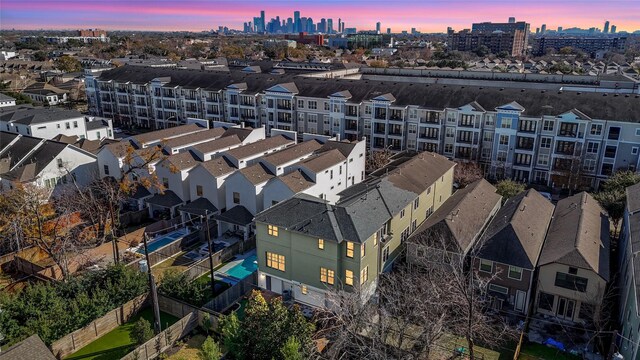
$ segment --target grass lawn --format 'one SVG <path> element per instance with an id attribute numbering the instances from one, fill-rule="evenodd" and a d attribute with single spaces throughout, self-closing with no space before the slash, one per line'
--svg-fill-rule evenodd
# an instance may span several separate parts
<path id="1" fill-rule="evenodd" d="M 563 352 L 557 349 L 548 347 L 540 344 L 531 343 L 529 344 L 523 345 L 520 355 L 519 359 L 524 360 L 554 359 L 555 360 L 577 360 L 581 359 L 580 357 Z"/>
<path id="2" fill-rule="evenodd" d="M 174 354 L 166 358 L 169 360 L 200 360 L 199 353 L 203 343 L 206 338 L 204 335 L 196 335 L 192 336 L 182 348 Z"/>
<path id="3" fill-rule="evenodd" d="M 465 355 L 468 355 L 467 344 L 466 340 L 461 337 L 450 335 L 444 335 L 439 342 L 437 349 L 432 355 L 431 358 L 438 359 L 442 358 L 447 359 L 451 357 L 456 349 L 464 347 L 465 351 Z M 500 352 L 496 351 L 476 345 L 474 347 L 474 351 L 476 358 L 486 360 L 502 360 Z"/>
<path id="4" fill-rule="evenodd" d="M 127 323 L 122 325 L 82 348 L 64 359 L 69 360 L 116 360 L 121 358 L 136 347 L 130 337 L 130 333 L 136 321 L 142 317 L 153 324 L 153 313 L 151 308 L 145 308 L 137 314 Z M 171 315 L 161 312 L 161 324 L 163 330 L 178 321 L 179 319 Z"/>

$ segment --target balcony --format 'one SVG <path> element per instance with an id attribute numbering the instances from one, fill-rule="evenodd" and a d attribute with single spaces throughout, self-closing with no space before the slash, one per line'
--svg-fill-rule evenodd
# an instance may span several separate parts
<path id="1" fill-rule="evenodd" d="M 358 115 L 357 111 L 351 112 L 353 111 L 349 111 L 344 114 L 348 117 L 358 117 Z"/>
<path id="2" fill-rule="evenodd" d="M 387 115 L 386 111 L 376 111 L 374 115 L 374 119 L 381 120 L 385 120 L 387 119 Z"/>
<path id="3" fill-rule="evenodd" d="M 376 126 L 374 129 L 374 134 L 386 135 L 386 128 L 383 126 Z"/>
<path id="4" fill-rule="evenodd" d="M 292 121 L 292 119 L 289 115 L 289 117 L 285 116 L 281 116 L 281 114 L 279 114 L 277 118 L 277 121 L 281 123 L 289 123 L 289 125 Z"/>
<path id="5" fill-rule="evenodd" d="M 474 126 L 473 121 L 459 121 L 457 125 L 460 127 L 473 128 Z"/>
<path id="6" fill-rule="evenodd" d="M 419 135 L 420 138 L 423 139 L 430 139 L 435 140 L 439 139 L 438 133 L 427 133 L 421 132 Z"/>
<path id="7" fill-rule="evenodd" d="M 245 100 L 244 100 L 240 102 L 240 105 L 243 106 L 253 107 L 256 105 L 253 102 Z"/>
<path id="8" fill-rule="evenodd" d="M 394 121 L 403 121 L 404 117 L 403 118 L 403 113 L 400 111 L 392 111 L 390 115 L 389 120 Z"/>
<path id="9" fill-rule="evenodd" d="M 460 143 L 471 144 L 472 144 L 473 141 L 471 137 L 458 137 L 456 141 Z"/>

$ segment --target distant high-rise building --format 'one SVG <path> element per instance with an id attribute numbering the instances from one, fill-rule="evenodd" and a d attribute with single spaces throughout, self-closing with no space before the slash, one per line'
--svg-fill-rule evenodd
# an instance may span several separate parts
<path id="1" fill-rule="evenodd" d="M 327 19 L 327 33 L 330 34 L 334 33 L 333 24 L 333 19 L 329 18 L 331 19 Z"/>
<path id="2" fill-rule="evenodd" d="M 563 27 L 562 26 L 558 26 L 557 31 L 559 33 L 563 31 Z"/>
<path id="3" fill-rule="evenodd" d="M 612 25 L 611 28 L 611 33 L 614 34 L 615 34 L 617 30 L 617 26 L 616 25 Z"/>
<path id="4" fill-rule="evenodd" d="M 342 22 L 340 17 L 338 20 L 338 33 L 342 33 Z"/>
<path id="5" fill-rule="evenodd" d="M 391 34 L 391 28 L 387 28 L 387 34 Z"/>
<path id="6" fill-rule="evenodd" d="M 609 32 L 609 30 L 610 22 L 607 20 L 604 25 L 603 33 L 605 33 L 605 34 Z"/>
<path id="7" fill-rule="evenodd" d="M 376 25 L 376 32 L 379 33 L 381 32 L 381 22 L 377 22 Z"/>
<path id="8" fill-rule="evenodd" d="M 260 32 L 266 32 L 266 28 L 265 11 L 263 10 L 259 13 L 261 14 L 260 19 L 261 17 L 261 30 L 258 31 Z"/>
<path id="9" fill-rule="evenodd" d="M 545 34 L 546 32 L 546 24 L 542 24 L 541 29 L 542 30 L 540 30 L 542 34 Z"/>
<path id="10" fill-rule="evenodd" d="M 496 54 L 501 51 L 506 51 L 515 56 L 522 55 L 528 47 L 530 28 L 530 24 L 523 21 L 511 23 L 499 23 L 485 22 L 472 24 L 472 36 L 465 34 L 464 41 L 471 41 L 471 43 L 460 45 L 464 48 L 470 48 L 462 51 L 471 51 L 478 47 L 481 43 L 472 43 L 475 41 L 481 42 L 488 47 Z M 451 36 L 456 34 L 448 29 L 448 35 Z M 500 51 L 494 52 L 496 49 L 501 49 Z"/>
<path id="11" fill-rule="evenodd" d="M 294 11 L 294 32 L 302 32 L 301 22 L 300 15 L 300 11 Z"/>
<path id="12" fill-rule="evenodd" d="M 414 27 L 412 28 L 411 29 L 411 34 L 414 35 L 416 34 L 416 28 Z"/>
<path id="13" fill-rule="evenodd" d="M 508 23 L 512 24 L 516 22 L 515 19 L 516 21 L 515 17 L 509 17 L 508 22 Z"/>
<path id="14" fill-rule="evenodd" d="M 327 28 L 326 19 L 323 18 L 318 22 L 317 27 L 317 31 L 321 33 L 326 33 Z"/>
<path id="15" fill-rule="evenodd" d="M 535 34 L 538 35 L 540 32 L 540 28 L 536 28 Z"/>

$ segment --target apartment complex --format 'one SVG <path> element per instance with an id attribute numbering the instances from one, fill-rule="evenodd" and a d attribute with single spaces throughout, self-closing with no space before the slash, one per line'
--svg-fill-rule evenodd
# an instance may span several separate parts
<path id="1" fill-rule="evenodd" d="M 320 307 L 330 307 L 332 299 L 331 293 L 359 289 L 364 301 L 375 291 L 378 273 L 390 270 L 392 264 L 404 249 L 404 243 L 411 233 L 448 199 L 452 189 L 454 163 L 442 156 L 431 153 L 421 153 L 416 155 L 401 155 L 386 167 L 375 173 L 365 181 L 341 192 L 339 200 L 334 204 L 307 195 L 297 196 L 282 202 L 256 215 L 256 238 L 259 273 L 258 285 L 265 289 L 290 296 L 299 302 Z"/>
<path id="2" fill-rule="evenodd" d="M 569 47 L 583 51 L 593 57 L 595 57 L 597 52 L 602 51 L 607 51 L 625 53 L 627 37 L 623 36 L 541 36 L 534 39 L 532 49 L 533 54 L 539 56 L 545 55 L 548 51 L 553 50 L 558 51 L 563 48 Z"/>
<path id="3" fill-rule="evenodd" d="M 525 54 L 527 49 L 530 30 L 530 25 L 525 22 L 517 22 L 499 23 L 483 22 L 481 23 L 474 23 L 471 30 L 466 29 L 459 32 L 458 33 L 449 28 L 448 33 L 447 45 L 450 50 L 465 51 L 474 51 L 480 46 L 486 46 L 493 54 L 497 54 L 501 52 L 506 52 L 513 56 L 519 56 Z"/>
<path id="4" fill-rule="evenodd" d="M 211 72 L 125 66 L 102 73 L 97 79 L 88 74 L 86 85 L 89 107 L 95 114 L 113 118 L 118 122 L 156 128 L 162 128 L 183 124 L 190 117 L 216 121 L 222 120 L 254 127 L 265 126 L 267 133 L 275 129 L 333 136 L 351 140 L 366 138 L 368 148 L 372 150 L 411 151 L 433 151 L 455 160 L 478 161 L 489 176 L 512 178 L 516 180 L 558 187 L 595 187 L 610 174 L 621 169 L 637 170 L 640 160 L 640 104 L 639 95 L 484 87 L 385 81 L 326 78 L 301 76 L 299 71 L 288 70 L 283 73 Z"/>

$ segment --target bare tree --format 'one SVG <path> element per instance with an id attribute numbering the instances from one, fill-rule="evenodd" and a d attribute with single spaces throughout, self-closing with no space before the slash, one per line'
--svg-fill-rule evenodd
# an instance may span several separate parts
<path id="1" fill-rule="evenodd" d="M 371 151 L 367 154 L 366 163 L 366 168 L 367 172 L 372 172 L 385 166 L 388 164 L 393 154 L 391 152 L 388 147 L 381 150 L 375 151 Z"/>
<path id="2" fill-rule="evenodd" d="M 483 178 L 483 172 L 479 165 L 475 162 L 458 162 L 454 170 L 454 180 L 461 189 L 472 183 Z"/>

